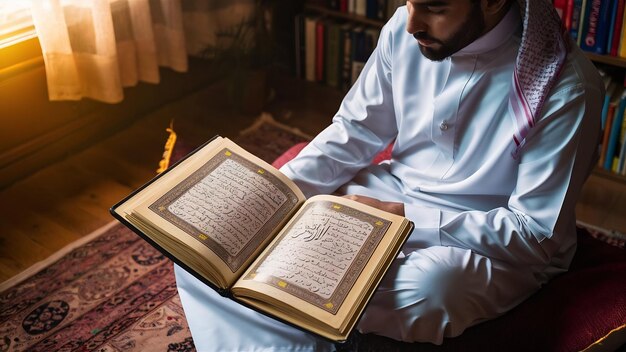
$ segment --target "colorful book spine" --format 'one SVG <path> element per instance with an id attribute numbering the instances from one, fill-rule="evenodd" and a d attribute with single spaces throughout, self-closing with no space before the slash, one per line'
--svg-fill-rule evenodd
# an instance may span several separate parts
<path id="1" fill-rule="evenodd" d="M 600 54 L 605 54 L 606 50 L 606 42 L 608 34 L 610 22 L 609 20 L 611 0 L 588 0 L 582 24 L 584 25 L 581 33 L 582 37 L 580 47 L 584 50 Z"/>
<path id="2" fill-rule="evenodd" d="M 613 33 L 615 29 L 616 18 L 617 14 L 617 8 L 618 2 L 615 0 L 611 0 L 609 3 L 608 21 L 609 21 L 608 29 L 606 34 L 607 38 L 605 42 L 606 47 L 603 52 L 606 54 L 610 53 L 612 43 L 613 39 Z"/>
<path id="3" fill-rule="evenodd" d="M 608 129 L 608 135 L 609 133 L 608 141 L 606 147 L 606 153 L 603 167 L 607 170 L 611 171 L 613 169 L 613 165 L 616 152 L 618 145 L 618 140 L 620 135 L 624 114 L 626 110 L 626 93 L 623 93 L 620 99 L 620 101 L 617 109 L 610 124 L 607 123 L 606 129 Z"/>
<path id="4" fill-rule="evenodd" d="M 613 56 L 618 56 L 619 52 L 619 48 L 622 35 L 622 29 L 624 22 L 624 11 L 626 3 L 626 0 L 618 0 L 617 5 L 615 17 L 615 21 L 611 43 L 610 49 L 609 49 L 608 53 Z"/>

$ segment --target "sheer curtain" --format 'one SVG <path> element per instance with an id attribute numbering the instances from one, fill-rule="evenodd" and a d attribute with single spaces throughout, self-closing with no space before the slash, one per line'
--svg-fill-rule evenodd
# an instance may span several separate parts
<path id="1" fill-rule="evenodd" d="M 181 0 L 31 0 L 33 20 L 43 51 L 50 100 L 77 100 L 85 97 L 108 103 L 116 103 L 123 100 L 123 87 L 136 85 L 139 81 L 159 83 L 159 66 L 168 67 L 179 72 L 186 72 L 188 67 L 182 20 Z"/>

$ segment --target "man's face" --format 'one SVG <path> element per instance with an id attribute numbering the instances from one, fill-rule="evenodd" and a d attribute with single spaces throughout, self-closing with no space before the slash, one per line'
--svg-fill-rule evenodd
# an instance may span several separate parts
<path id="1" fill-rule="evenodd" d="M 485 27 L 485 19 L 481 7 L 480 1 L 464 0 L 407 0 L 407 6 L 408 14 L 407 31 L 417 39 L 422 54 L 427 58 L 434 61 L 440 61 L 453 54 L 471 43 L 483 34 Z"/>

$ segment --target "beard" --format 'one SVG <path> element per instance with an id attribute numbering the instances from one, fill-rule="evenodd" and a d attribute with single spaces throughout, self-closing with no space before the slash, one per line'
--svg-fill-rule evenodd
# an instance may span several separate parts
<path id="1" fill-rule="evenodd" d="M 436 38 L 431 37 L 425 32 L 418 32 L 414 34 L 415 39 L 421 39 L 431 41 L 439 45 L 433 47 L 428 47 L 418 44 L 421 52 L 427 59 L 434 61 L 441 61 L 465 47 L 477 39 L 483 34 L 485 27 L 485 19 L 480 6 L 480 2 L 476 2 L 465 20 L 456 32 L 452 34 L 449 38 L 441 40 Z"/>

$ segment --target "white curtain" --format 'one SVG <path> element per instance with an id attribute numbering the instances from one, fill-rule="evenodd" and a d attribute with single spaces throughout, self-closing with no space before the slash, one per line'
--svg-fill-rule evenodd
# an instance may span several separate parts
<path id="1" fill-rule="evenodd" d="M 33 20 L 43 51 L 50 100 L 78 100 L 84 97 L 108 103 L 116 103 L 123 100 L 123 87 L 135 86 L 139 81 L 151 83 L 159 83 L 159 66 L 166 67 L 178 72 L 186 72 L 188 68 L 188 55 L 197 55 L 208 47 L 214 47 L 219 40 L 220 32 L 236 26 L 253 14 L 255 0 L 31 0 Z"/>

